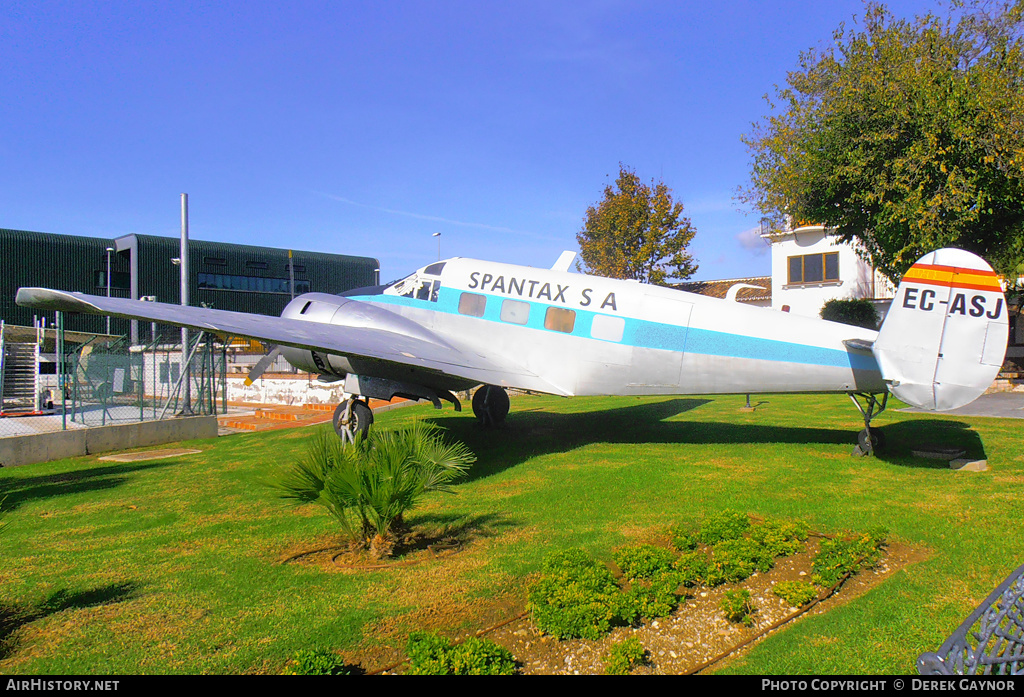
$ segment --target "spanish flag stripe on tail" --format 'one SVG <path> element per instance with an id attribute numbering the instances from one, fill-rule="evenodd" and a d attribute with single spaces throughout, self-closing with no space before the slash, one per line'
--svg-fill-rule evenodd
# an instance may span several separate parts
<path id="1" fill-rule="evenodd" d="M 1002 291 L 998 278 L 994 272 L 977 269 L 923 264 L 917 263 L 904 276 L 904 280 L 931 285 L 973 290 Z"/>

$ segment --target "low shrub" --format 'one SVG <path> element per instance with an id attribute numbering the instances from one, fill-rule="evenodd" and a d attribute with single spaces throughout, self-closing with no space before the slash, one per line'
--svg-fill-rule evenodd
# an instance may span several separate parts
<path id="1" fill-rule="evenodd" d="M 808 536 L 808 525 L 801 521 L 766 520 L 762 523 L 754 526 L 750 530 L 750 538 L 761 545 L 774 557 L 789 556 L 799 552 L 802 547 L 802 543 Z"/>
<path id="2" fill-rule="evenodd" d="M 346 664 L 337 653 L 322 648 L 300 650 L 295 655 L 286 665 L 281 674 L 285 675 L 346 675 L 358 672 L 354 667 Z"/>
<path id="3" fill-rule="evenodd" d="M 772 589 L 773 593 L 785 601 L 792 607 L 800 607 L 813 601 L 817 596 L 817 592 L 811 584 L 805 581 L 784 581 L 776 584 Z"/>
<path id="4" fill-rule="evenodd" d="M 723 541 L 741 538 L 750 526 L 749 518 L 746 514 L 730 510 L 720 512 L 709 515 L 704 520 L 697 535 L 699 542 L 711 546 Z"/>
<path id="5" fill-rule="evenodd" d="M 732 622 L 739 622 L 749 627 L 753 625 L 753 621 L 752 614 L 755 610 L 752 604 L 749 591 L 744 589 L 726 591 L 721 602 L 721 607 L 724 612 L 727 619 Z"/>
<path id="6" fill-rule="evenodd" d="M 410 634 L 407 649 L 411 664 L 407 674 L 418 675 L 511 675 L 517 673 L 517 666 L 514 658 L 508 650 L 489 640 L 472 637 L 457 645 L 453 645 L 449 640 L 432 633 L 417 632 Z"/>
<path id="7" fill-rule="evenodd" d="M 881 548 L 885 543 L 887 531 L 881 527 L 870 531 L 846 538 L 837 537 L 830 540 L 823 540 L 819 547 L 819 551 L 812 563 L 812 581 L 817 585 L 828 588 L 833 586 L 848 574 L 855 574 L 862 568 L 872 568 L 881 557 Z"/>
<path id="8" fill-rule="evenodd" d="M 681 584 L 691 587 L 705 582 L 708 573 L 709 561 L 706 555 L 700 552 L 683 553 L 676 561 L 673 565 Z"/>
<path id="9" fill-rule="evenodd" d="M 670 570 L 656 574 L 649 578 L 635 580 L 631 585 L 619 598 L 617 613 L 623 622 L 631 625 L 641 619 L 648 620 L 667 616 L 673 612 L 680 603 L 680 598 L 676 591 L 680 585 L 679 575 Z"/>
<path id="10" fill-rule="evenodd" d="M 619 598 L 621 592 L 608 569 L 581 550 L 567 550 L 549 556 L 545 561 L 542 577 L 530 587 L 528 607 L 538 628 L 558 638 L 574 638 L 597 639 L 608 633 L 613 625 L 623 621 L 620 614 L 622 604 Z"/>
<path id="11" fill-rule="evenodd" d="M 630 673 L 632 669 L 647 662 L 647 652 L 637 637 L 630 637 L 612 645 L 605 668 L 605 673 L 609 675 L 625 675 Z"/>
<path id="12" fill-rule="evenodd" d="M 756 571 L 767 573 L 774 565 L 774 556 L 754 540 L 745 538 L 721 541 L 714 548 L 705 577 L 705 582 L 710 586 L 716 586 L 728 582 L 735 583 L 746 579 Z"/>
<path id="13" fill-rule="evenodd" d="M 673 547 L 677 550 L 682 552 L 689 551 L 696 549 L 699 541 L 697 533 L 694 532 L 690 526 L 684 525 L 677 525 L 669 529 L 669 533 Z"/>
<path id="14" fill-rule="evenodd" d="M 872 301 L 865 299 L 843 299 L 837 298 L 826 301 L 822 307 L 819 314 L 822 319 L 874 330 L 878 328 L 879 320 L 878 312 Z"/>
<path id="15" fill-rule="evenodd" d="M 669 550 L 649 544 L 642 544 L 624 548 L 613 553 L 613 558 L 627 579 L 650 578 L 662 574 L 671 570 L 676 556 Z"/>

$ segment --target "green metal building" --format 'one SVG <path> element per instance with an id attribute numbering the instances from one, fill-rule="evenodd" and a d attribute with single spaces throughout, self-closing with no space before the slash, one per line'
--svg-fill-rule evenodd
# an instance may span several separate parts
<path id="1" fill-rule="evenodd" d="M 45 319 L 48 326 L 56 319 L 38 311 L 17 306 L 14 301 L 18 287 L 38 286 L 103 296 L 107 293 L 108 247 L 110 251 L 110 296 L 138 299 L 152 295 L 158 302 L 180 303 L 180 267 L 172 261 L 180 256 L 180 239 L 136 234 L 110 239 L 0 229 L 0 319 L 9 324 L 32 326 L 34 319 Z M 292 296 L 307 292 L 337 293 L 379 283 L 379 262 L 372 258 L 294 250 L 289 268 L 289 250 L 236 244 L 189 240 L 190 305 L 278 316 Z M 101 333 L 106 332 L 106 317 L 78 315 L 65 318 L 67 330 Z M 140 330 L 128 320 L 111 319 L 111 334 L 132 334 L 133 343 L 138 343 Z M 148 340 L 150 333 L 148 325 L 141 330 L 141 340 Z"/>

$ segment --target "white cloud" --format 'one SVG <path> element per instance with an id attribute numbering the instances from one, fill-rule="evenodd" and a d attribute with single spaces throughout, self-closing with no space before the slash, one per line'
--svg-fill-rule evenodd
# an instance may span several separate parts
<path id="1" fill-rule="evenodd" d="M 741 247 L 756 256 L 763 256 L 769 253 L 770 249 L 769 245 L 760 237 L 761 231 L 760 226 L 756 226 L 738 233 L 735 237 Z"/>

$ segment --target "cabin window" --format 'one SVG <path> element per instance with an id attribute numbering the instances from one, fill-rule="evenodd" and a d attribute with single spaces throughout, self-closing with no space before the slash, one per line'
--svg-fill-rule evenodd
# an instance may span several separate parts
<path id="1" fill-rule="evenodd" d="M 839 263 L 838 252 L 832 252 L 788 257 L 788 284 L 820 283 L 840 280 L 839 275 Z"/>
<path id="2" fill-rule="evenodd" d="M 462 314 L 481 318 L 484 314 L 486 305 L 486 297 L 482 295 L 470 293 L 462 293 L 460 297 L 459 306 L 459 313 Z"/>
<path id="3" fill-rule="evenodd" d="M 421 300 L 430 300 L 430 295 L 431 285 L 429 281 L 424 281 L 421 286 L 417 290 L 416 295 L 416 299 Z"/>
<path id="4" fill-rule="evenodd" d="M 440 275 L 446 263 L 447 262 L 440 262 L 429 265 L 422 270 L 424 274 L 437 276 Z"/>
<path id="5" fill-rule="evenodd" d="M 574 330 L 575 315 L 574 311 L 556 307 L 549 307 L 546 312 L 544 325 L 546 329 L 568 333 L 570 333 Z"/>
<path id="6" fill-rule="evenodd" d="M 621 317 L 616 317 L 604 315 L 594 315 L 591 331 L 591 338 L 617 342 L 622 340 L 624 332 L 625 320 Z"/>
<path id="7" fill-rule="evenodd" d="M 503 301 L 500 316 L 502 321 L 508 322 L 520 325 L 524 325 L 528 322 L 530 307 L 530 303 L 516 300 L 507 299 Z"/>

